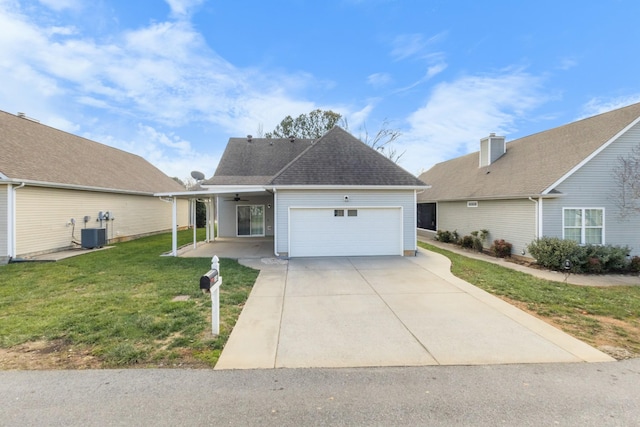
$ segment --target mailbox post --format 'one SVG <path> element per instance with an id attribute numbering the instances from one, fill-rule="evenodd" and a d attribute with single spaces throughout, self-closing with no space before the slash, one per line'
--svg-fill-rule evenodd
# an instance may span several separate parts
<path id="1" fill-rule="evenodd" d="M 222 278 L 219 274 L 219 258 L 216 256 L 212 257 L 211 269 L 200 278 L 200 289 L 205 293 L 210 293 L 211 297 L 212 323 L 212 335 L 219 335 L 220 331 L 220 305 L 219 292 L 222 282 Z"/>

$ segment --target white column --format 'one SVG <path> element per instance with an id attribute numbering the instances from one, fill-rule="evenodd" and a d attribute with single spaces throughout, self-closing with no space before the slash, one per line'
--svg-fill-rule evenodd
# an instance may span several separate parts
<path id="1" fill-rule="evenodd" d="M 172 200 L 172 219 L 173 223 L 172 234 L 172 256 L 177 257 L 177 225 L 178 227 L 177 220 L 177 197 L 174 196 Z"/>

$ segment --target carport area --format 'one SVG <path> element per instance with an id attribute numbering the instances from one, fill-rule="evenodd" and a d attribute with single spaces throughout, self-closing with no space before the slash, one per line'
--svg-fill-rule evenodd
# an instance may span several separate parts
<path id="1" fill-rule="evenodd" d="M 269 259 L 241 259 L 242 264 L 262 269 L 251 294 L 219 360 L 216 369 L 245 369 L 268 368 L 456 365 L 614 361 L 611 357 L 452 275 L 449 260 L 443 256 L 421 249 L 416 257 L 388 256 L 384 257 L 295 258 L 288 261 Z"/>

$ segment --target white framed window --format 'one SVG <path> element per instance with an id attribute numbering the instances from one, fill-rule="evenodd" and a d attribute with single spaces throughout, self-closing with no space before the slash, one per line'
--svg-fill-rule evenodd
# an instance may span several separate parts
<path id="1" fill-rule="evenodd" d="M 470 208 L 474 208 L 478 207 L 478 201 L 467 201 L 467 207 Z"/>
<path id="2" fill-rule="evenodd" d="M 334 212 L 334 217 L 344 217 L 344 210 L 342 209 L 335 209 Z"/>
<path id="3" fill-rule="evenodd" d="M 605 244 L 605 230 L 604 226 L 605 220 L 605 212 L 604 208 L 563 208 L 563 239 L 573 240 L 582 245 L 588 244 L 601 245 Z"/>
<path id="4" fill-rule="evenodd" d="M 348 212 L 348 216 L 350 217 L 354 217 L 358 216 L 358 211 L 353 209 L 350 209 L 346 212 Z"/>

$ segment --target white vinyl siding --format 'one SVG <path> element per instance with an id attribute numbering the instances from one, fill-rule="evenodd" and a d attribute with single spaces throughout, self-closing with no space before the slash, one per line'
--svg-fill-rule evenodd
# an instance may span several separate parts
<path id="1" fill-rule="evenodd" d="M 237 214 L 236 205 L 264 205 L 264 236 L 274 236 L 274 203 L 273 196 L 266 193 L 264 195 L 244 195 L 239 193 L 240 198 L 248 201 L 240 201 L 236 202 L 232 200 L 235 194 L 222 195 L 218 196 L 216 204 L 217 208 L 218 230 L 217 236 L 222 237 L 237 237 Z"/>
<path id="2" fill-rule="evenodd" d="M 615 141 L 563 182 L 556 188 L 563 196 L 552 199 L 545 199 L 543 205 L 543 236 L 563 238 L 563 222 L 564 208 L 571 207 L 598 207 L 605 211 L 603 242 L 607 244 L 631 247 L 631 255 L 640 255 L 640 215 L 629 216 L 625 218 L 620 217 L 620 212 L 616 202 L 617 184 L 613 174 L 613 169 L 618 163 L 618 157 L 627 157 L 633 148 L 640 143 L 640 124 L 635 126 Z"/>
<path id="3" fill-rule="evenodd" d="M 377 207 L 393 207 L 402 209 L 402 251 L 416 251 L 416 215 L 415 194 L 414 190 L 350 190 L 280 190 L 276 191 L 277 205 L 277 252 L 288 254 L 289 232 L 289 209 L 293 207 L 313 207 L 337 209 L 341 208 L 346 210 L 358 208 Z M 345 201 L 345 196 L 348 196 L 348 201 Z M 349 214 L 345 212 L 345 219 Z M 373 228 L 370 232 L 377 232 Z M 313 223 L 308 226 L 313 227 Z"/>
<path id="4" fill-rule="evenodd" d="M 485 200 L 479 201 L 477 207 L 468 209 L 466 201 L 454 202 L 438 202 L 437 225 L 437 230 L 457 231 L 461 237 L 475 231 L 485 229 L 489 231 L 489 236 L 484 243 L 484 247 L 490 247 L 494 239 L 503 239 L 513 244 L 513 254 L 520 254 L 536 236 L 536 204 L 526 199 L 518 199 L 514 200 Z"/>
<path id="5" fill-rule="evenodd" d="M 9 215 L 8 208 L 8 189 L 7 185 L 0 185 L 0 264 L 2 264 L 2 260 L 8 256 L 9 252 L 9 241 L 8 237 L 9 233 L 8 227 L 9 227 L 8 219 Z"/>
<path id="6" fill-rule="evenodd" d="M 80 241 L 81 229 L 85 227 L 83 216 L 90 216 L 90 221 L 86 224 L 86 228 L 97 228 L 101 225 L 97 219 L 99 211 L 111 211 L 115 219 L 108 222 L 107 240 L 125 240 L 132 237 L 170 230 L 172 226 L 172 204 L 164 202 L 157 197 L 58 189 L 26 186 L 16 192 L 16 255 L 21 256 L 72 247 L 72 238 Z M 178 227 L 188 226 L 188 200 L 178 200 Z M 72 236 L 73 227 L 69 223 L 73 217 L 75 221 L 75 231 Z"/>

